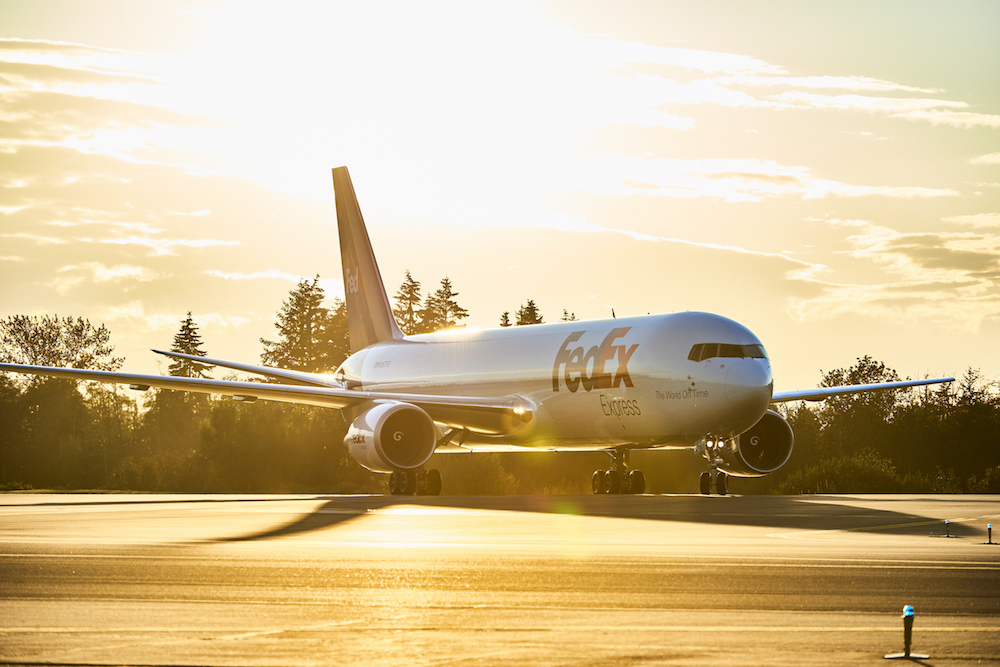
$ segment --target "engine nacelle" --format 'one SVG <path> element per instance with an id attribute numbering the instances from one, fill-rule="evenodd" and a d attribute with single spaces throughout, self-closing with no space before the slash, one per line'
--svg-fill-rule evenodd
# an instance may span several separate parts
<path id="1" fill-rule="evenodd" d="M 397 402 L 386 402 L 377 404 L 359 415 L 352 423 L 345 437 L 344 442 L 353 458 L 366 468 L 378 472 L 390 472 L 403 469 L 415 469 L 424 465 L 434 452 L 437 440 L 434 422 L 424 410 L 412 404 Z"/>
<path id="2" fill-rule="evenodd" d="M 788 422 L 778 413 L 768 410 L 758 423 L 722 448 L 721 458 L 729 465 L 725 470 L 727 474 L 743 477 L 759 477 L 779 470 L 789 459 L 794 445 L 794 434 Z"/>

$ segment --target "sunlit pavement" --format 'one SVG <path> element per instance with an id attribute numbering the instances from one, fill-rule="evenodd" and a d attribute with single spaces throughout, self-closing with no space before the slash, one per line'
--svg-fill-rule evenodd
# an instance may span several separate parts
<path id="1" fill-rule="evenodd" d="M 1000 664 L 1000 546 L 985 545 L 987 523 L 1000 524 L 1000 496 L 552 496 L 401 498 L 360 496 L 82 495 L 0 495 L 0 662 L 7 664 L 127 665 L 534 665 L 545 664 L 628 665 L 881 665 L 883 654 L 902 650 L 902 606 L 916 607 L 913 651 L 931 654 L 931 665 Z"/>

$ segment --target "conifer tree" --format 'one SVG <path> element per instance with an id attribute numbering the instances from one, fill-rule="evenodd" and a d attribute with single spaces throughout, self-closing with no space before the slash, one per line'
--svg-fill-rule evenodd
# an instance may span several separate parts
<path id="1" fill-rule="evenodd" d="M 535 303 L 532 299 L 528 299 L 526 304 L 521 306 L 516 315 L 516 325 L 523 325 L 539 324 L 543 323 L 543 318 L 539 312 Z"/>
<path id="2" fill-rule="evenodd" d="M 321 305 L 326 294 L 317 275 L 312 281 L 300 280 L 295 288 L 291 290 L 276 318 L 275 327 L 279 330 L 277 340 L 259 339 L 265 348 L 261 357 L 263 365 L 310 372 L 325 372 L 333 369 L 344 359 L 347 346 L 346 308 L 338 299 L 332 312 Z"/>
<path id="3" fill-rule="evenodd" d="M 188 311 L 186 318 L 182 321 L 180 329 L 174 337 L 171 351 L 173 352 L 202 357 L 206 356 L 206 352 L 201 349 L 202 341 L 197 325 L 194 323 L 191 311 Z M 208 373 L 209 366 L 185 359 L 175 359 L 168 368 L 168 374 L 172 376 L 195 378 L 206 378 L 210 377 Z"/>
<path id="4" fill-rule="evenodd" d="M 420 321 L 421 283 L 412 278 L 410 271 L 406 269 L 404 281 L 395 295 L 396 307 L 393 311 L 400 329 L 406 334 L 415 334 L 421 331 Z"/>
<path id="5" fill-rule="evenodd" d="M 332 371 L 342 363 L 350 354 L 349 336 L 346 304 L 341 298 L 334 297 L 331 308 L 325 309 L 325 316 L 322 320 L 322 324 L 319 337 L 320 341 L 320 354 L 317 364 L 319 372 Z"/>
<path id="6" fill-rule="evenodd" d="M 510 315 L 509 311 L 503 311 L 505 312 L 501 315 L 499 327 L 508 327 L 512 326 L 510 319 Z"/>
<path id="7" fill-rule="evenodd" d="M 577 321 L 577 318 L 574 313 L 569 312 L 564 308 L 563 314 L 560 321 Z"/>
<path id="8" fill-rule="evenodd" d="M 454 292 L 449 277 L 441 279 L 441 287 L 432 294 L 427 296 L 424 308 L 421 312 L 421 332 L 431 332 L 446 328 L 451 328 L 459 326 L 458 321 L 468 317 L 468 311 L 457 304 L 454 298 L 460 293 Z"/>

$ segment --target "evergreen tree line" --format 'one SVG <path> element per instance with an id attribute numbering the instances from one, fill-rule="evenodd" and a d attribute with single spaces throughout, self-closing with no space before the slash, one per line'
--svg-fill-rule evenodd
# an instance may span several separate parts
<path id="1" fill-rule="evenodd" d="M 29 488 L 196 492 L 381 492 L 385 480 L 356 464 L 341 443 L 348 427 L 337 410 L 260 401 L 248 405 L 227 398 L 154 389 L 139 395 L 119 386 L 0 373 L 0 490 Z M 780 471 L 762 480 L 732 480 L 731 489 L 738 493 L 911 492 L 1000 492 L 1000 399 L 995 386 L 971 369 L 954 385 L 899 392 L 877 392 L 781 407 L 795 431 L 796 443 L 790 463 Z M 444 493 L 588 493 L 591 471 L 608 466 L 603 453 L 520 453 L 435 456 L 430 465 L 443 471 Z M 346 306 L 341 299 L 327 300 L 318 277 L 300 281 L 283 302 L 275 320 L 276 338 L 262 340 L 261 364 L 312 372 L 332 372 L 349 354 Z M 14 315 L 0 322 L 0 358 L 3 362 L 111 370 L 121 369 L 124 359 L 115 356 L 108 329 L 78 317 Z M 448 277 L 427 297 L 408 271 L 396 295 L 394 311 L 403 331 L 412 334 L 459 326 L 467 316 Z M 645 472 L 651 492 L 695 492 L 704 460 L 686 453 L 635 451 L 631 463 Z M 899 380 L 895 371 L 865 356 L 852 367 L 823 374 L 822 386 Z M 189 311 L 173 339 L 171 350 L 196 357 L 208 356 L 197 323 Z M 172 376 L 209 377 L 219 370 L 191 359 L 173 359 L 167 370 Z M 544 322 L 536 303 L 529 298 L 515 314 L 516 325 Z M 511 326 L 509 310 L 501 316 L 501 326 Z M 561 320 L 577 319 L 564 309 Z"/>

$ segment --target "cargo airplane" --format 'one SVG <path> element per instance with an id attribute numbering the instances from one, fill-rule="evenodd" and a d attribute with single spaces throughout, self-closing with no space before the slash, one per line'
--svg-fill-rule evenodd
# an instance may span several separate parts
<path id="1" fill-rule="evenodd" d="M 332 170 L 333 174 L 351 353 L 332 376 L 163 352 L 167 355 L 267 377 L 270 383 L 189 378 L 2 364 L 0 370 L 82 380 L 127 384 L 138 391 L 152 387 L 232 396 L 237 401 L 270 400 L 343 409 L 350 426 L 343 443 L 357 462 L 373 471 L 388 473 L 391 494 L 439 494 L 441 473 L 426 466 L 434 453 L 482 451 L 604 451 L 610 456 L 609 467 L 593 473 L 593 493 L 644 493 L 646 485 L 643 473 L 629 465 L 629 452 L 638 449 L 690 449 L 706 458 L 708 470 L 701 475 L 701 492 L 726 494 L 728 476 L 760 477 L 784 467 L 793 450 L 793 429 L 770 404 L 798 400 L 818 401 L 835 395 L 949 382 L 952 378 L 822 388 L 799 391 L 773 391 L 772 368 L 762 342 L 745 326 L 719 315 L 693 312 L 405 336 L 395 321 L 346 166 Z"/>

